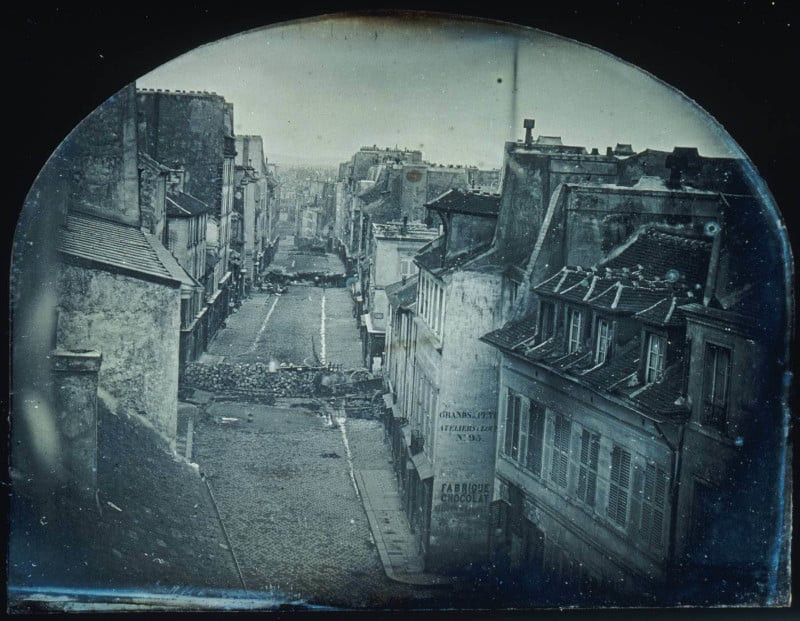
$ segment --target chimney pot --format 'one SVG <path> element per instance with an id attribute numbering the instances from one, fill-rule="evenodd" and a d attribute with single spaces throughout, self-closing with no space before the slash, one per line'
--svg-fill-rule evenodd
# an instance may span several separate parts
<path id="1" fill-rule="evenodd" d="M 608 146 L 606 150 L 606 156 L 611 157 L 609 156 L 613 156 L 613 151 L 612 147 Z"/>
<path id="2" fill-rule="evenodd" d="M 535 125 L 535 119 L 524 119 L 523 124 L 526 131 L 525 136 L 525 145 L 529 147 L 532 143 L 532 130 Z"/>

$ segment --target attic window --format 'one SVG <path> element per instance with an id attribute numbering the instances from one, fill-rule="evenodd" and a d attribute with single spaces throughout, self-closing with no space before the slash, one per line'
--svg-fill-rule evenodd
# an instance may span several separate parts
<path id="1" fill-rule="evenodd" d="M 579 350 L 582 341 L 583 319 L 583 315 L 581 311 L 574 309 L 570 309 L 569 314 L 568 353 L 572 353 Z"/>
<path id="2" fill-rule="evenodd" d="M 554 326 L 555 308 L 553 303 L 542 301 L 540 307 L 539 332 L 540 338 L 540 342 L 549 339 L 554 334 Z"/>
<path id="3" fill-rule="evenodd" d="M 610 349 L 611 339 L 611 323 L 606 319 L 599 318 L 597 322 L 597 343 L 595 355 L 595 360 L 596 364 L 601 364 L 606 361 Z"/>
<path id="4" fill-rule="evenodd" d="M 649 333 L 647 341 L 647 348 L 645 374 L 645 382 L 649 384 L 659 380 L 663 373 L 665 364 L 666 342 L 666 338 L 657 334 Z"/>

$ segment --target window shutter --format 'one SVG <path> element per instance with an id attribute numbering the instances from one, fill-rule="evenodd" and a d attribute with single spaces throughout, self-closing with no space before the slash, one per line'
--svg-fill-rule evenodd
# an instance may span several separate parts
<path id="1" fill-rule="evenodd" d="M 665 472 L 654 464 L 647 464 L 644 479 L 644 488 L 643 492 L 640 535 L 643 541 L 649 544 L 660 547 L 663 545 L 663 526 L 667 479 Z"/>
<path id="2" fill-rule="evenodd" d="M 630 524 L 635 525 L 640 522 L 643 510 L 642 493 L 644 475 L 644 471 L 638 462 L 633 466 L 632 479 L 632 483 L 629 496 L 630 512 Z"/>
<path id="3" fill-rule="evenodd" d="M 521 464 L 525 464 L 526 462 L 528 439 L 529 439 L 530 419 L 531 411 L 528 399 L 521 399 L 520 408 L 520 432 L 518 441 L 519 447 L 519 455 L 518 460 Z"/>
<path id="4" fill-rule="evenodd" d="M 500 498 L 499 500 L 492 501 L 489 506 L 491 527 L 495 529 L 505 529 L 508 515 L 508 504 Z"/>
<path id="5" fill-rule="evenodd" d="M 544 433 L 545 415 L 546 409 L 540 404 L 531 399 L 529 411 L 529 425 L 526 466 L 537 475 L 541 476 L 542 466 Z"/>
<path id="6" fill-rule="evenodd" d="M 631 462 L 631 454 L 618 447 L 614 447 L 611 457 L 611 478 L 609 492 L 608 508 L 607 512 L 610 519 L 620 526 L 625 526 L 627 522 L 627 514 L 629 503 L 630 470 Z"/>

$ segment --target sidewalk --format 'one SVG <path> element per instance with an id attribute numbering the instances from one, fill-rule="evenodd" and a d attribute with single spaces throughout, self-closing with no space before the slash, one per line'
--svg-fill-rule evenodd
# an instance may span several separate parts
<path id="1" fill-rule="evenodd" d="M 355 470 L 355 477 L 373 536 L 386 574 L 390 579 L 407 584 L 430 587 L 435 586 L 451 586 L 452 582 L 445 577 L 424 573 L 424 561 L 418 550 L 418 541 L 411 531 L 402 504 L 393 472 L 387 469 L 377 470 Z"/>

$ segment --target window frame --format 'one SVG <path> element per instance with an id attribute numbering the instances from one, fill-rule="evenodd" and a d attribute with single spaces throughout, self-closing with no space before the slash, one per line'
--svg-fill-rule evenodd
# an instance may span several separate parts
<path id="1" fill-rule="evenodd" d="M 609 357 L 613 336 L 613 325 L 612 321 L 604 317 L 598 317 L 596 323 L 596 330 L 595 363 L 599 365 L 605 363 Z M 603 336 L 603 327 L 605 327 L 605 336 Z"/>
<path id="2" fill-rule="evenodd" d="M 641 512 L 639 522 L 639 531 L 640 537 L 646 544 L 664 548 L 664 519 L 666 514 L 669 479 L 668 473 L 652 460 L 647 460 L 644 470 L 642 489 Z"/>
<path id="3" fill-rule="evenodd" d="M 608 500 L 606 513 L 610 521 L 616 526 L 625 529 L 628 525 L 631 503 L 631 486 L 633 471 L 633 457 L 632 452 L 618 445 L 613 445 L 611 453 L 609 479 Z M 616 460 L 615 466 L 615 455 L 620 455 Z M 620 508 L 623 500 L 625 504 Z"/>
<path id="4" fill-rule="evenodd" d="M 569 485 L 569 466 L 570 450 L 572 427 L 572 420 L 562 414 L 555 412 L 553 418 L 553 430 L 550 443 L 551 453 L 549 480 L 557 486 L 563 489 L 567 489 Z"/>
<path id="5" fill-rule="evenodd" d="M 703 358 L 702 399 L 703 422 L 721 431 L 726 431 L 728 408 L 730 404 L 730 384 L 732 372 L 733 348 L 709 341 L 704 343 Z M 727 355 L 727 361 L 725 367 L 723 398 L 722 403 L 717 403 L 715 399 L 716 395 L 713 391 L 717 386 L 719 356 L 723 353 Z M 709 392 L 709 356 L 713 354 L 713 369 L 710 375 L 712 393 Z"/>
<path id="6" fill-rule="evenodd" d="M 584 319 L 584 312 L 576 307 L 569 307 L 567 317 L 567 353 L 571 354 L 580 350 L 583 343 Z M 577 316 L 578 319 L 577 324 L 577 331 L 574 320 Z M 577 335 L 572 334 L 576 331 Z"/>
<path id="7" fill-rule="evenodd" d="M 580 451 L 577 462 L 578 468 L 578 479 L 576 489 L 576 496 L 584 505 L 594 508 L 597 500 L 597 485 L 599 470 L 600 434 L 583 427 L 581 434 Z"/>
<path id="8" fill-rule="evenodd" d="M 546 406 L 531 398 L 527 400 L 529 401 L 528 412 L 529 422 L 524 464 L 525 468 L 537 476 L 542 477 L 545 445 L 545 428 L 547 412 Z M 532 455 L 538 452 L 538 456 Z"/>
<path id="9" fill-rule="evenodd" d="M 521 441 L 520 432 L 522 425 L 522 396 L 509 388 L 507 392 L 505 414 L 505 433 L 503 441 L 502 453 L 507 457 L 513 461 L 519 461 L 521 450 Z"/>
<path id="10" fill-rule="evenodd" d="M 549 300 L 545 300 L 540 300 L 539 313 L 538 330 L 540 342 L 552 338 L 555 333 L 556 302 Z"/>
<path id="11" fill-rule="evenodd" d="M 646 384 L 650 384 L 659 380 L 663 375 L 666 366 L 667 350 L 668 341 L 667 336 L 656 332 L 647 331 L 644 372 L 644 380 Z M 654 353 L 653 343 L 661 343 L 661 347 L 660 351 Z M 661 364 L 654 365 L 653 362 L 654 356 L 656 361 Z"/>

